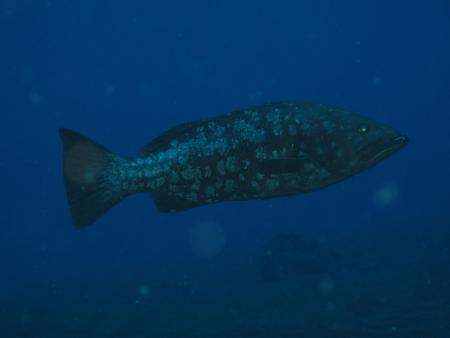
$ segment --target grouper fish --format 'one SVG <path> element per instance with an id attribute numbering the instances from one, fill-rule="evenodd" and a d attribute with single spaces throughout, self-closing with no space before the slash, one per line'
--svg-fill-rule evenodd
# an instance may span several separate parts
<path id="1" fill-rule="evenodd" d="M 137 156 L 129 158 L 120 156 L 75 131 L 63 128 L 59 130 L 64 149 L 63 170 L 66 192 L 74 226 L 82 228 L 93 223 L 109 209 L 128 195 L 143 192 L 151 193 L 157 209 L 163 212 L 177 212 L 213 203 L 242 200 L 265 199 L 304 193 L 320 189 L 352 176 L 382 161 L 409 143 L 408 138 L 392 128 L 368 118 L 334 106 L 319 103 L 282 101 L 253 106 L 209 119 L 185 123 L 168 130 L 143 147 Z"/>

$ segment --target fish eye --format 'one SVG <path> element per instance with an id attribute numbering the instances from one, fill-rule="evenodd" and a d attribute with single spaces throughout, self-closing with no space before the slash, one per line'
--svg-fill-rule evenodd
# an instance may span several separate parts
<path id="1" fill-rule="evenodd" d="M 365 134 L 369 131 L 369 127 L 367 125 L 363 124 L 358 127 L 358 131 L 363 134 Z"/>

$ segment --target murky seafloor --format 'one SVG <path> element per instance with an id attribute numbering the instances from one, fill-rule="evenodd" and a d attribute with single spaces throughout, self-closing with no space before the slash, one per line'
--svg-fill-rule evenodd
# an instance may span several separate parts
<path id="1" fill-rule="evenodd" d="M 154 261 L 126 268 L 118 266 L 113 269 L 99 266 L 97 275 L 82 276 L 78 271 L 47 284 L 33 285 L 10 291 L 0 304 L 2 338 L 80 338 L 117 338 L 121 337 L 134 338 L 154 337 L 161 338 L 254 338 L 338 337 L 345 338 L 359 337 L 444 338 L 450 335 L 450 247 L 444 239 L 447 234 L 445 229 L 431 233 L 425 229 L 407 233 L 400 231 L 406 227 L 399 225 L 396 230 L 377 229 L 371 234 L 366 230 L 357 235 L 328 241 L 340 254 L 339 261 L 325 274 L 304 274 L 276 281 L 266 281 L 261 277 L 257 252 L 228 252 L 213 260 L 183 259 L 166 259 L 163 266 Z"/>

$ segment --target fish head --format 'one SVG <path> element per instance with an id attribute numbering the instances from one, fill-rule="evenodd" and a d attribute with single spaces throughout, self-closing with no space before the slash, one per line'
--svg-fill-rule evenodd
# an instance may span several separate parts
<path id="1" fill-rule="evenodd" d="M 409 143 L 409 138 L 395 129 L 389 126 L 358 114 L 336 108 L 327 108 L 326 114 L 315 116 L 321 120 L 318 131 L 319 148 L 324 149 L 322 155 L 318 154 L 317 161 L 334 176 L 334 179 L 339 180 L 353 175 L 365 170 L 389 157 L 404 147 Z"/>
<path id="2" fill-rule="evenodd" d="M 355 163 L 353 163 L 354 170 L 361 171 L 378 163 L 389 157 L 404 147 L 409 143 L 409 138 L 405 135 L 390 127 L 382 124 L 371 121 L 371 124 L 363 124 L 358 127 L 357 131 L 359 139 L 355 145 Z"/>

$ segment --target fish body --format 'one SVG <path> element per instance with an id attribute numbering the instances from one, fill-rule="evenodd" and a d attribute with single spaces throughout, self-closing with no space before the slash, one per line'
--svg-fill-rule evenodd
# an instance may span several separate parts
<path id="1" fill-rule="evenodd" d="M 185 123 L 167 131 L 150 142 L 133 158 L 120 157 L 82 135 L 67 129 L 59 130 L 64 144 L 64 169 L 65 185 L 75 226 L 85 226 L 91 224 L 112 206 L 126 196 L 141 192 L 151 192 L 158 209 L 163 212 L 177 212 L 212 203 L 235 200 L 265 199 L 303 193 L 319 189 L 342 180 L 364 170 L 386 158 L 408 143 L 408 139 L 392 128 L 357 114 L 333 106 L 316 103 L 283 101 L 254 106 L 206 120 Z"/>

